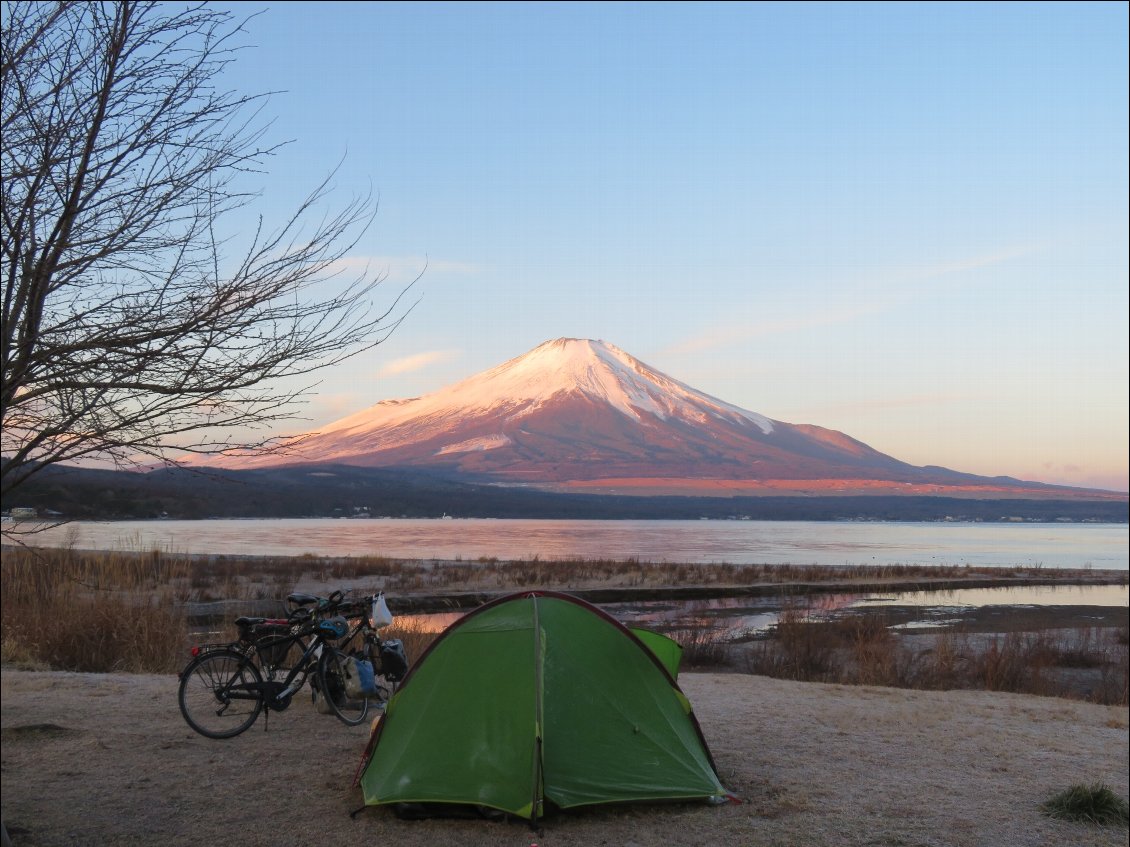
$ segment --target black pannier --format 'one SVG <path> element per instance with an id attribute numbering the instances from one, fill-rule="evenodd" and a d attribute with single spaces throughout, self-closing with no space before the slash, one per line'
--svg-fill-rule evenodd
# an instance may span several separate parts
<path id="1" fill-rule="evenodd" d="M 402 642 L 396 638 L 382 641 L 380 649 L 380 667 L 378 672 L 390 681 L 396 682 L 403 679 L 408 669 L 407 657 Z"/>
<path id="2" fill-rule="evenodd" d="M 241 641 L 255 644 L 257 652 L 263 661 L 270 665 L 279 666 L 284 665 L 294 641 L 288 624 L 284 622 L 268 622 L 248 623 L 237 621 Z"/>

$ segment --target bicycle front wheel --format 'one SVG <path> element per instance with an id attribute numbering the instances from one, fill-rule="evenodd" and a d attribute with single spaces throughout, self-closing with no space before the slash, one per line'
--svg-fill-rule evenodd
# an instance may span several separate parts
<path id="1" fill-rule="evenodd" d="M 325 645 L 319 661 L 318 671 L 321 695 L 325 698 L 333 713 L 342 721 L 348 725 L 357 725 L 364 721 L 367 715 L 369 706 L 369 698 L 362 696 L 354 699 L 348 695 L 345 685 L 344 665 L 349 656 L 344 651 Z"/>
<path id="2" fill-rule="evenodd" d="M 247 729 L 255 722 L 263 707 L 262 677 L 256 667 L 243 655 L 233 650 L 216 650 L 200 654 L 185 669 L 181 676 L 178 697 L 181 712 L 188 725 L 197 732 L 209 738 L 222 739 L 234 737 Z"/>

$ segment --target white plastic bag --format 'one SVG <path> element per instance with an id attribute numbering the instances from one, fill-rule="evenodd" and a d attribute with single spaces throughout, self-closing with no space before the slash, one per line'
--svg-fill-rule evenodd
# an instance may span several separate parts
<path id="1" fill-rule="evenodd" d="M 374 628 L 378 629 L 389 626 L 393 623 L 394 618 L 386 603 L 383 592 L 381 592 L 373 599 L 371 617 L 371 623 Z"/>

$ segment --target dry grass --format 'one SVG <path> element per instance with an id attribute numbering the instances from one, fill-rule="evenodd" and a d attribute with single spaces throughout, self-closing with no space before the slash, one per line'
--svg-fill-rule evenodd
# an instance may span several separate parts
<path id="1" fill-rule="evenodd" d="M 697 628 L 670 631 L 663 633 L 676 641 L 683 649 L 681 669 L 700 668 L 718 669 L 732 664 L 731 654 L 726 643 L 720 639 L 709 628 Z"/>
<path id="2" fill-rule="evenodd" d="M 1088 628 L 1008 633 L 988 636 L 962 632 L 910 637 L 895 634 L 882 614 L 861 615 L 829 621 L 814 617 L 807 609 L 787 608 L 769 637 L 753 643 L 745 654 L 744 669 L 752 673 L 794 680 L 935 690 L 970 689 L 1068 697 L 1112 705 L 1127 705 L 1130 701 L 1128 651 L 1117 630 Z"/>
<path id="3" fill-rule="evenodd" d="M 47 559 L 33 553 L 5 551 L 0 569 L 0 613 L 1 617 L 3 662 L 87 672 L 132 671 L 164 672 L 174 670 L 181 654 L 171 646 L 183 644 L 187 631 L 179 587 L 185 580 L 185 563 L 160 556 L 88 555 L 59 550 Z"/>
<path id="4" fill-rule="evenodd" d="M 1042 811 L 1050 817 L 1100 826 L 1119 826 L 1126 827 L 1130 819 L 1130 809 L 1126 800 L 1114 793 L 1108 785 L 1101 783 L 1075 785 L 1057 794 L 1041 806 Z"/>
<path id="5" fill-rule="evenodd" d="M 569 590 L 595 586 L 621 588 L 702 585 L 781 585 L 793 590 L 835 581 L 958 578 L 1001 574 L 1000 570 L 898 566 L 847 568 L 751 565 L 659 563 L 597 559 L 423 562 L 374 557 L 351 558 L 191 556 L 166 552 L 84 553 L 66 549 L 4 549 L 1 573 L 3 662 L 32 667 L 87 671 L 165 672 L 178 669 L 188 640 L 185 604 L 198 601 L 281 599 L 300 582 L 331 588 L 351 583 L 360 591 L 384 590 L 390 594 L 535 588 Z M 772 640 L 755 643 L 745 659 L 745 670 L 790 679 L 925 688 L 977 688 L 1050 694 L 1072 693 L 1070 671 L 1086 672 L 1100 681 L 1085 695 L 1099 702 L 1127 703 L 1126 631 L 1079 631 L 1067 640 L 1045 634 L 1012 634 L 987 641 L 966 636 L 938 636 L 928 650 L 913 650 L 877 616 L 861 616 L 815 626 L 807 611 L 786 608 Z M 684 645 L 684 667 L 722 667 L 732 662 L 730 646 L 708 628 L 670 633 Z M 436 634 L 417 619 L 403 618 L 383 635 L 403 640 L 411 661 L 416 661 Z M 1048 575 L 1036 568 L 1028 576 Z"/>
<path id="6" fill-rule="evenodd" d="M 429 628 L 420 618 L 396 618 L 391 626 L 381 630 L 380 634 L 382 639 L 398 639 L 403 643 L 409 663 L 409 667 L 413 667 L 435 639 L 439 636 L 440 632 Z"/>
<path id="7" fill-rule="evenodd" d="M 789 585 L 799 588 L 833 582 L 930 580 L 985 578 L 1047 578 L 1049 572 L 1040 568 L 1013 569 L 903 565 L 841 567 L 821 566 L 649 562 L 636 559 L 539 559 L 504 561 L 486 557 L 475 560 L 428 561 L 395 559 L 381 556 L 319 557 L 309 554 L 295 557 L 191 556 L 163 551 L 138 551 L 130 553 L 86 554 L 89 558 L 100 556 L 174 561 L 183 571 L 182 591 L 186 600 L 253 599 L 282 596 L 302 578 L 321 584 L 369 583 L 390 593 L 494 590 L 521 587 L 574 590 L 587 587 L 631 588 L 665 586 L 712 586 Z M 69 552 L 64 550 L 35 550 L 35 555 L 46 562 Z M 21 551 L 5 551 L 4 556 L 20 555 Z"/>
<path id="8" fill-rule="evenodd" d="M 221 559 L 204 561 L 158 551 L 147 553 L 83 553 L 67 550 L 49 550 L 5 550 L 0 568 L 0 611 L 2 615 L 2 662 L 28 668 L 94 672 L 167 672 L 180 670 L 190 636 L 185 603 L 209 600 L 252 600 L 281 598 L 292 589 L 297 564 L 292 560 L 271 561 L 260 571 L 251 571 L 246 561 Z M 411 660 L 420 655 L 435 636 L 418 619 L 404 618 L 382 633 L 383 637 L 401 639 Z M 358 571 L 310 560 L 330 584 Z M 234 640 L 237 634 L 233 623 L 227 622 L 215 640 Z M 379 562 L 368 561 L 364 575 L 379 574 Z"/>
<path id="9" fill-rule="evenodd" d="M 775 585 L 805 586 L 831 582 L 961 579 L 983 576 L 1017 578 L 1046 576 L 1047 572 L 1039 568 L 1002 570 L 992 568 L 904 565 L 860 566 L 842 567 L 807 565 L 648 562 L 639 560 L 586 559 L 543 560 L 535 557 L 529 560 L 501 561 L 494 558 L 481 558 L 472 563 L 447 565 L 428 577 L 436 584 L 450 580 L 471 588 L 503 588 L 516 585 L 543 588 L 617 587 Z"/>

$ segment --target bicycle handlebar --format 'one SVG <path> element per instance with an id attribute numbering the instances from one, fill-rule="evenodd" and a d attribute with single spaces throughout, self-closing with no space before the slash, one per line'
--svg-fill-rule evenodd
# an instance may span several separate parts
<path id="1" fill-rule="evenodd" d="M 312 615 L 321 616 L 339 614 L 349 618 L 364 617 L 368 616 L 375 595 L 357 599 L 349 598 L 340 590 L 336 590 L 326 597 L 304 594 L 290 594 L 286 601 L 299 607 L 289 612 L 288 621 L 299 622 Z"/>

